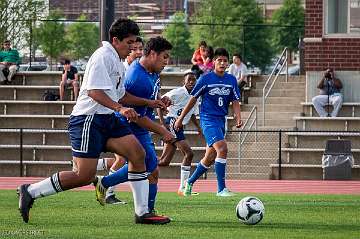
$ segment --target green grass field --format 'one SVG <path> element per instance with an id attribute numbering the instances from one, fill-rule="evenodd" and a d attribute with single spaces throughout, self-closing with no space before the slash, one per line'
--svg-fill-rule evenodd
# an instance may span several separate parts
<path id="1" fill-rule="evenodd" d="M 133 223 L 133 209 L 131 193 L 121 193 L 123 199 L 127 200 L 130 204 L 101 207 L 94 199 L 94 192 L 89 191 L 69 192 L 37 200 L 32 208 L 29 224 L 23 223 L 17 209 L 18 203 L 15 191 L 0 190 L 0 238 L 124 238 L 134 238 L 138 239 L 147 238 L 194 238 L 198 239 L 253 238 L 304 238 L 308 239 L 315 238 L 353 238 L 360 239 L 360 195 L 353 196 L 345 195 L 300 195 L 278 194 L 250 194 L 258 197 L 264 202 L 266 210 L 264 220 L 257 225 L 253 226 L 244 225 L 237 220 L 235 213 L 235 206 L 242 197 L 249 195 L 243 193 L 231 198 L 218 198 L 213 194 L 205 193 L 189 198 L 182 198 L 173 193 L 162 193 L 158 195 L 157 207 L 160 212 L 172 217 L 173 221 L 169 224 L 160 226 L 146 225 L 138 225 Z"/>

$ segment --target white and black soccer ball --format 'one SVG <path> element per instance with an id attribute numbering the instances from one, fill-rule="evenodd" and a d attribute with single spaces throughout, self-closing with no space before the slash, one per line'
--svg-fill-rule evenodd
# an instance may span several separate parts
<path id="1" fill-rule="evenodd" d="M 245 224 L 250 225 L 254 225 L 258 223 L 262 220 L 264 216 L 265 210 L 263 203 L 257 198 L 255 197 L 249 196 L 240 200 L 236 207 L 236 214 L 238 219 Z"/>

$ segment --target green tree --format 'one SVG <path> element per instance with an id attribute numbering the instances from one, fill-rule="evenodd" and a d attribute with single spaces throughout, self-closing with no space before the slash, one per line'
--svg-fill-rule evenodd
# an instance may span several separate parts
<path id="1" fill-rule="evenodd" d="M 52 63 L 54 59 L 57 60 L 62 53 L 68 48 L 67 43 L 65 39 L 65 24 L 59 21 L 62 17 L 60 13 L 56 11 L 53 12 L 51 12 L 47 18 L 47 21 L 42 22 L 37 31 L 38 33 L 38 39 L 40 44 L 40 48 L 46 56 L 47 55 L 50 59 L 50 65 L 52 69 Z"/>
<path id="2" fill-rule="evenodd" d="M 191 27 L 191 42 L 193 47 L 196 48 L 200 40 L 205 40 L 210 45 L 214 47 L 224 47 L 232 54 L 236 52 L 242 53 L 245 62 L 250 62 L 254 65 L 264 68 L 271 58 L 272 54 L 270 46 L 269 32 L 268 28 L 261 26 L 265 22 L 260 9 L 257 5 L 255 0 L 244 0 L 240 1 L 234 0 L 225 0 L 221 1 L 213 0 L 201 1 L 199 10 L 191 20 L 191 22 L 202 23 L 201 25 L 195 25 Z M 248 25 L 260 25 L 256 27 Z"/>
<path id="3" fill-rule="evenodd" d="M 29 45 L 29 30 L 34 18 L 35 19 L 43 13 L 46 6 L 45 1 L 33 0 L 0 0 L 0 42 L 3 42 L 6 38 L 12 41 L 14 47 L 16 47 L 19 49 L 26 47 L 26 45 Z"/>
<path id="4" fill-rule="evenodd" d="M 275 11 L 272 17 L 272 24 L 277 25 L 302 26 L 304 26 L 305 17 L 304 13 L 304 9 L 302 5 L 300 0 L 285 0 L 282 7 Z M 299 38 L 303 36 L 303 31 L 304 31 L 303 27 L 274 27 L 272 37 L 272 44 L 274 48 L 278 51 L 280 51 L 286 47 L 287 47 L 292 51 L 298 50 L 298 42 Z"/>
<path id="5" fill-rule="evenodd" d="M 179 61 L 181 59 L 186 59 L 190 60 L 191 59 L 192 51 L 189 45 L 188 41 L 190 37 L 190 33 L 187 26 L 186 27 L 185 18 L 185 14 L 181 12 L 176 12 L 172 17 L 171 23 L 166 26 L 163 35 L 173 46 L 173 48 L 171 52 L 172 55 L 176 60 L 177 65 Z"/>
<path id="6" fill-rule="evenodd" d="M 72 59 L 78 59 L 86 57 L 84 56 L 89 56 L 96 50 L 99 45 L 99 40 L 100 36 L 99 31 L 99 27 L 95 23 L 83 22 L 76 22 L 69 25 L 66 29 L 66 39 L 68 43 L 68 47 L 67 51 Z M 82 15 L 77 19 L 85 21 L 87 16 Z"/>

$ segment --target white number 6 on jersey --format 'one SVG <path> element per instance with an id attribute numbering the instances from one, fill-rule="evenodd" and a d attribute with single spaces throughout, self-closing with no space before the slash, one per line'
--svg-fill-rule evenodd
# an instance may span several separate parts
<path id="1" fill-rule="evenodd" d="M 218 99 L 218 104 L 219 106 L 223 106 L 223 99 L 224 98 L 220 97 Z"/>

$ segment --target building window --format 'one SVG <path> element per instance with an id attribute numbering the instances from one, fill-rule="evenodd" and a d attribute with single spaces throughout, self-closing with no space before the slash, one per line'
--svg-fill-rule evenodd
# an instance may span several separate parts
<path id="1" fill-rule="evenodd" d="M 336 34 L 347 35 L 351 34 L 360 35 L 360 0 L 325 0 L 325 5 L 324 9 L 325 13 L 325 31 L 327 35 Z"/>
<path id="2" fill-rule="evenodd" d="M 355 33 L 360 34 L 360 0 L 351 0 L 350 3 L 350 10 L 349 8 L 350 16 L 350 25 L 349 23 L 350 28 L 349 29 L 350 33 Z"/>

